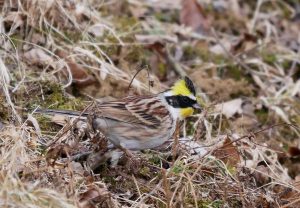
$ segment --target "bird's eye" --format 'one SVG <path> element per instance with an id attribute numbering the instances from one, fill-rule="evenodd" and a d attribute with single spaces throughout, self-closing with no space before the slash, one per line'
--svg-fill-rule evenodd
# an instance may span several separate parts
<path id="1" fill-rule="evenodd" d="M 183 97 L 183 101 L 187 103 L 188 101 L 189 103 L 189 98 L 187 97 Z"/>

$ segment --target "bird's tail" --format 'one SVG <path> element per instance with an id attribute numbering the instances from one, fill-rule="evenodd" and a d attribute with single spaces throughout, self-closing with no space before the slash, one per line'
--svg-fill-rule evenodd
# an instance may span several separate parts
<path id="1" fill-rule="evenodd" d="M 47 109 L 36 109 L 35 113 L 46 114 L 55 115 L 53 114 L 65 115 L 71 117 L 87 117 L 88 115 L 88 113 L 83 113 L 78 111 L 66 110 Z"/>

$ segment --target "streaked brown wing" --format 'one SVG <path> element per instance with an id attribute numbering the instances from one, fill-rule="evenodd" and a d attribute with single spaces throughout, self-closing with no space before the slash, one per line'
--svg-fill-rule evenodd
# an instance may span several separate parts
<path id="1" fill-rule="evenodd" d="M 122 99 L 122 100 L 103 103 L 96 106 L 97 114 L 106 118 L 115 120 L 116 121 L 134 124 L 141 125 L 146 125 L 150 127 L 156 127 L 161 124 L 161 115 L 159 114 L 155 113 L 155 109 L 162 105 L 161 101 L 155 96 L 131 96 Z"/>

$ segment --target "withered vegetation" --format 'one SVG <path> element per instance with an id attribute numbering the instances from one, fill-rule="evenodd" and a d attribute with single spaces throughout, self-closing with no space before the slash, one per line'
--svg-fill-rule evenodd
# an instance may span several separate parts
<path id="1" fill-rule="evenodd" d="M 300 201 L 300 77 L 300 3 L 296 1 L 188 0 L 166 0 L 162 1 L 146 0 L 82 0 L 26 0 L 22 1 L 9 0 L 1 2 L 0 89 L 0 207 L 200 207 L 300 207 Z M 187 74 L 195 83 L 203 110 L 181 124 L 177 134 L 162 148 L 134 153 L 137 164 L 123 156 L 117 162 L 109 160 L 100 162 L 97 154 L 106 154 L 107 141 L 105 137 L 90 131 L 88 122 L 59 116 L 51 117 L 33 113 L 38 107 L 83 111 L 91 102 L 110 100 L 132 94 L 150 94 L 162 91 L 180 77 Z"/>

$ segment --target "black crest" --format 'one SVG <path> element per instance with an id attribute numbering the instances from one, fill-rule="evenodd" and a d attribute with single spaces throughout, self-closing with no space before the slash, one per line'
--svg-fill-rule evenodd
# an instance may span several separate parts
<path id="1" fill-rule="evenodd" d="M 195 97 L 196 95 L 196 93 L 195 88 L 193 83 L 189 77 L 185 76 L 184 78 L 186 85 L 187 88 L 192 92 Z"/>

